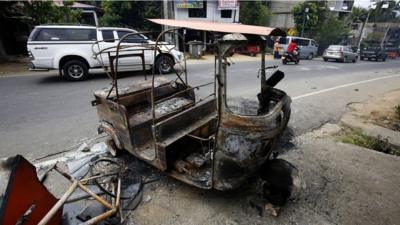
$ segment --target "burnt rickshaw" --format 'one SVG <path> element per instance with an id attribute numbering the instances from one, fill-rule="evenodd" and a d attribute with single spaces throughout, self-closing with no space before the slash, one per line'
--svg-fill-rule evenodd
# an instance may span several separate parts
<path id="1" fill-rule="evenodd" d="M 125 150 L 177 179 L 200 188 L 209 189 L 227 190 L 236 188 L 255 172 L 271 157 L 275 144 L 287 125 L 290 115 L 291 98 L 286 93 L 273 87 L 285 76 L 279 69 L 267 80 L 266 75 L 265 53 L 270 36 L 286 36 L 282 30 L 272 28 L 233 24 L 155 19 L 151 22 L 176 28 L 163 31 L 152 44 L 146 43 L 141 50 L 130 50 L 129 45 L 125 45 L 123 40 L 134 34 L 128 34 L 121 38 L 115 48 L 103 49 L 95 53 L 97 58 L 108 54 L 112 87 L 95 91 L 93 105 L 97 107 L 98 116 L 100 121 L 99 132 L 106 132 L 109 136 L 108 146 L 115 152 Z M 170 50 L 162 40 L 165 35 L 175 36 L 184 41 L 184 36 L 179 31 L 186 28 L 214 32 L 220 34 L 213 44 L 216 54 L 215 58 L 213 82 L 192 86 L 188 82 L 185 58 L 174 67 L 175 80 L 161 79 L 154 67 L 150 79 L 123 87 L 119 87 L 118 63 L 122 58 L 137 57 L 142 59 L 143 69 L 145 68 L 144 61 L 145 51 L 151 51 L 155 60 L 157 54 L 162 56 Z M 254 113 L 242 113 L 228 108 L 226 90 L 228 59 L 230 50 L 247 44 L 258 45 L 261 52 L 261 63 L 259 71 L 260 83 L 259 93 L 256 97 L 257 101 L 252 105 Z M 211 93 L 200 97 L 194 92 L 211 85 Z"/>

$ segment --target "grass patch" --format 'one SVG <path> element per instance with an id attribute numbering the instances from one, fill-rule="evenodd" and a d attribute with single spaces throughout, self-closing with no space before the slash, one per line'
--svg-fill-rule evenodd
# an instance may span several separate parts
<path id="1" fill-rule="evenodd" d="M 400 105 L 398 105 L 394 107 L 395 113 L 395 114 L 398 120 L 399 119 L 400 121 Z"/>
<path id="2" fill-rule="evenodd" d="M 397 155 L 395 156 L 400 156 L 400 149 L 398 146 L 394 146 L 390 144 L 387 140 L 383 139 L 376 138 L 363 134 L 361 129 L 355 128 L 346 127 L 342 127 L 342 133 L 336 139 L 342 142 L 355 145 L 366 148 L 371 149 L 388 154 Z"/>

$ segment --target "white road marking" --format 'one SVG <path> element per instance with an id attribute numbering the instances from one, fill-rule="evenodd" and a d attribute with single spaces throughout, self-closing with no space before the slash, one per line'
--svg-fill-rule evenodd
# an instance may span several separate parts
<path id="1" fill-rule="evenodd" d="M 385 76 L 377 78 L 360 81 L 346 84 L 333 87 L 305 94 L 293 97 L 292 100 L 296 100 L 308 97 L 319 94 L 324 93 L 338 89 L 348 87 L 357 85 L 371 82 L 384 79 L 400 77 L 400 75 L 388 75 L 390 76 Z"/>
<path id="2" fill-rule="evenodd" d="M 305 67 L 301 67 L 298 69 L 305 71 L 310 71 L 312 69 Z"/>

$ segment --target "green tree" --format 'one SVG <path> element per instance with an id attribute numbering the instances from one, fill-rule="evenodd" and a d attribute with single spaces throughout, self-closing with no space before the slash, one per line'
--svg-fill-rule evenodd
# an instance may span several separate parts
<path id="1" fill-rule="evenodd" d="M 257 25 L 261 26 L 265 26 L 269 23 L 271 15 L 271 14 L 268 10 L 266 5 L 262 2 L 258 0 L 256 1 L 240 1 L 240 11 L 239 15 L 240 15 L 239 21 L 244 24 Z"/>
<path id="2" fill-rule="evenodd" d="M 311 2 L 307 1 L 305 2 L 301 2 L 295 5 L 292 10 L 293 16 L 295 23 L 295 27 L 298 32 L 299 33 L 303 28 L 303 20 L 304 22 L 304 33 L 310 35 L 311 32 L 315 30 L 318 24 L 322 21 L 320 18 L 323 14 L 319 13 L 319 8 L 317 3 L 315 2 Z M 308 12 L 306 14 L 306 8 L 308 8 Z"/>
<path id="3" fill-rule="evenodd" d="M 80 15 L 80 10 L 76 9 L 71 9 L 70 7 L 73 3 L 73 1 L 63 1 L 63 6 L 58 6 L 54 5 L 53 1 L 34 1 L 28 2 L 23 2 L 23 8 L 24 14 L 32 19 L 32 25 L 44 24 L 49 23 L 76 23 Z"/>
<path id="4" fill-rule="evenodd" d="M 142 1 L 138 2 L 130 1 L 132 2 L 110 1 L 102 1 L 102 7 L 104 11 L 104 15 L 100 19 L 100 24 L 103 26 L 115 26 L 130 27 L 141 30 L 156 30 L 161 27 L 146 20 L 152 18 L 160 18 L 162 13 L 162 1 L 148 1 L 146 2 Z"/>
<path id="5" fill-rule="evenodd" d="M 353 6 L 352 11 L 350 15 L 350 18 L 353 23 L 361 23 L 365 21 L 368 13 L 368 10 L 364 8 L 358 7 L 354 7 Z"/>
<path id="6" fill-rule="evenodd" d="M 347 24 L 348 24 L 346 20 L 341 20 L 336 17 L 336 16 L 331 14 L 327 16 L 326 20 L 322 22 L 322 23 L 315 31 L 316 34 L 314 38 L 319 44 L 319 49 L 321 50 L 325 49 L 330 45 L 334 44 L 338 44 L 343 40 L 347 39 L 349 34 L 350 30 Z"/>

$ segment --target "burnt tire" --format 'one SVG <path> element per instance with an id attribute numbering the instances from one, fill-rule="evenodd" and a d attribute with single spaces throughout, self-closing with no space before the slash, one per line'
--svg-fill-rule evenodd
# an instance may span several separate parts
<path id="1" fill-rule="evenodd" d="M 156 72 L 157 72 L 161 74 L 167 74 L 172 72 L 173 70 L 174 64 L 174 60 L 169 56 L 165 55 L 161 55 L 156 61 Z"/>
<path id="2" fill-rule="evenodd" d="M 80 81 L 85 80 L 88 76 L 88 67 L 86 63 L 80 60 L 70 60 L 65 63 L 62 68 L 63 76 L 64 77 L 69 80 L 74 81 Z"/>

